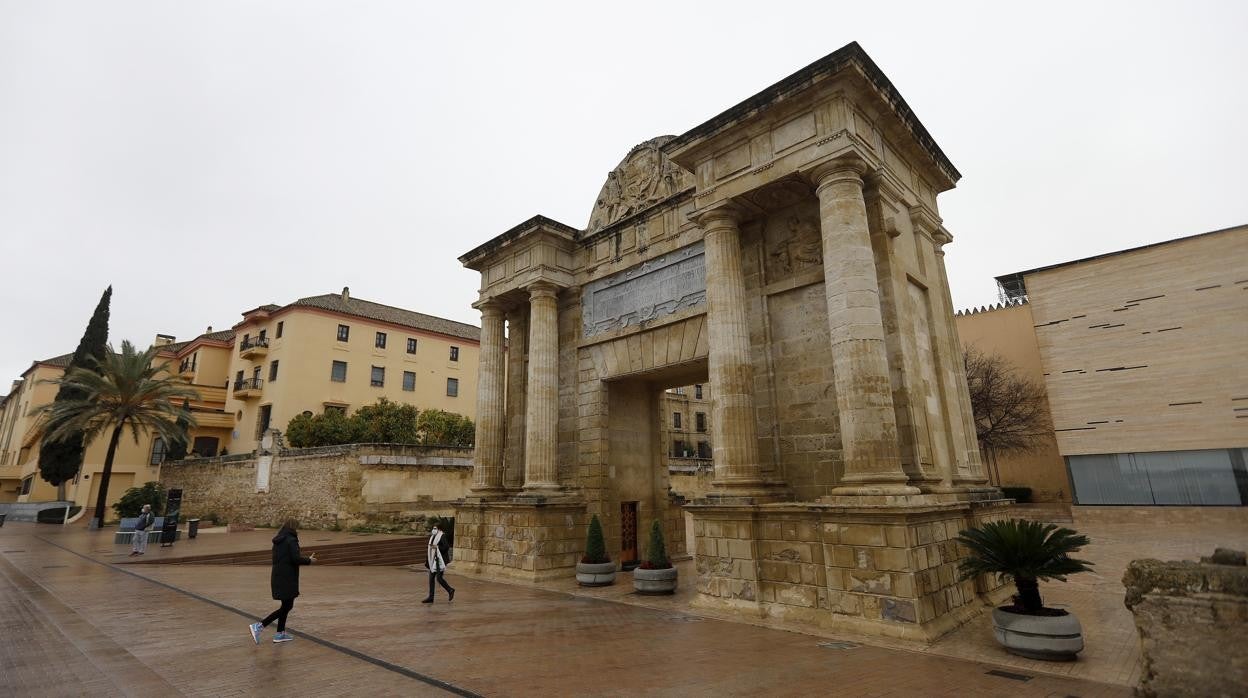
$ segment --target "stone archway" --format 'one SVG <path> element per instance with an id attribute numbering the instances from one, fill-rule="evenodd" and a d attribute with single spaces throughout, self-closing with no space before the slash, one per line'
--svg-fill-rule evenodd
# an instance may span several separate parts
<path id="1" fill-rule="evenodd" d="M 714 456 L 713 493 L 684 507 L 693 514 L 700 603 L 897 636 L 932 638 L 961 622 L 993 591 L 987 581 L 958 581 L 955 535 L 969 523 L 1004 516 L 1007 503 L 987 482 L 977 451 L 943 263 L 943 246 L 951 240 L 936 212 L 936 193 L 952 188 L 959 175 L 888 81 L 854 43 L 682 135 L 658 137 L 633 148 L 607 178 L 584 231 L 538 215 L 462 256 L 460 262 L 481 273 L 482 352 L 474 487 L 459 509 L 456 561 L 469 571 L 534 580 L 569 575 L 582 551 L 587 515 L 600 514 L 609 530 L 622 497 L 633 497 L 667 525 L 669 541 L 680 541 L 680 508 L 653 474 L 648 420 L 655 387 L 705 375 L 712 385 L 711 438 Z"/>

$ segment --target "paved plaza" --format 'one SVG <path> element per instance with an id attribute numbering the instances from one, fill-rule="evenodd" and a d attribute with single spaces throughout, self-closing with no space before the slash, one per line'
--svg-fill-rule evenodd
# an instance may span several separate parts
<path id="1" fill-rule="evenodd" d="M 841 696 L 1000 695 L 1023 696 L 1127 696 L 1138 677 L 1139 658 L 1129 612 L 1122 608 L 1121 570 L 1134 556 L 1191 557 L 1248 534 L 1242 527 L 1216 532 L 1192 524 L 1141 530 L 1140 524 L 1081 526 L 1096 542 L 1088 551 L 1099 571 L 1044 588 L 1049 601 L 1071 605 L 1083 619 L 1089 647 L 1076 663 L 1050 664 L 1012 657 L 994 646 L 985 615 L 930 647 L 806 633 L 716 618 L 690 608 L 692 571 L 687 569 L 677 597 L 640 597 L 632 593 L 627 574 L 610 588 L 583 591 L 567 580 L 536 588 L 448 575 L 458 592 L 456 602 L 423 606 L 427 577 L 422 571 L 387 567 L 307 567 L 290 625 L 299 639 L 286 645 L 251 644 L 245 625 L 277 605 L 269 599 L 267 566 L 124 565 L 126 546 L 112 546 L 112 533 L 10 523 L 0 529 L 0 694 L 29 696 L 102 695 L 260 695 L 278 692 L 308 695 L 822 695 L 834 685 Z M 215 553 L 232 548 L 263 549 L 271 532 L 207 534 L 169 549 L 149 548 L 157 556 Z M 351 540 L 351 534 L 307 531 L 305 544 Z"/>

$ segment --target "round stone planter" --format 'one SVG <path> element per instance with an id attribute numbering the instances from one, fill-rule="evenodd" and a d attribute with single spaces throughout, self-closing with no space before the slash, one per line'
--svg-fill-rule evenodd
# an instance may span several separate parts
<path id="1" fill-rule="evenodd" d="M 581 586 L 594 587 L 610 585 L 614 583 L 616 575 L 616 562 L 596 563 L 585 563 L 577 562 L 576 567 L 576 579 Z"/>
<path id="2" fill-rule="evenodd" d="M 997 608 L 992 611 L 994 632 L 997 641 L 1010 653 L 1034 659 L 1057 661 L 1072 661 L 1084 647 L 1081 626 L 1077 618 L 1072 614 L 1061 616 L 1038 616 L 1018 614 L 1001 608 Z"/>
<path id="3" fill-rule="evenodd" d="M 639 567 L 633 570 L 634 587 L 638 593 L 652 595 L 671 594 L 675 592 L 677 584 L 677 569 L 673 567 L 664 569 L 644 569 Z"/>

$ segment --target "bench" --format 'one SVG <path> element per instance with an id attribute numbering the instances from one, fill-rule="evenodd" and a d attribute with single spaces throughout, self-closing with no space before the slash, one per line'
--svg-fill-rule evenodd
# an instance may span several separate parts
<path id="1" fill-rule="evenodd" d="M 114 535 L 114 545 L 131 544 L 135 530 L 138 517 L 121 518 L 119 529 Z M 148 543 L 159 543 L 165 517 L 156 517 L 152 525 L 147 529 Z M 181 531 L 176 531 L 175 536 L 175 541 L 181 537 Z"/>

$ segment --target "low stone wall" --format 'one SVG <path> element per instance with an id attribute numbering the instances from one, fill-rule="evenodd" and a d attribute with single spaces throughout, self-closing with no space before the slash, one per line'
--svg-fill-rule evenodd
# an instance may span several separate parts
<path id="1" fill-rule="evenodd" d="M 1248 683 L 1248 570 L 1243 564 L 1242 552 L 1237 565 L 1212 564 L 1208 562 L 1162 562 L 1155 560 L 1135 560 L 1130 563 L 1123 579 L 1126 590 L 1125 605 L 1133 612 L 1143 654 L 1144 675 L 1136 694 L 1144 696 L 1189 696 L 1194 697 L 1243 695 Z"/>
<path id="2" fill-rule="evenodd" d="M 284 450 L 273 458 L 267 492 L 257 491 L 256 457 L 250 455 L 180 461 L 163 465 L 160 480 L 163 487 L 183 489 L 183 518 L 217 516 L 221 521 L 276 527 L 287 517 L 295 517 L 307 528 L 325 528 L 365 526 L 407 531 L 423 531 L 427 515 L 454 516 L 454 501 L 464 496 L 471 484 L 472 448 L 424 447 L 384 444 L 355 444 L 342 446 Z"/>
<path id="3" fill-rule="evenodd" d="M 0 514 L 5 515 L 7 521 L 13 521 L 34 522 L 38 512 L 45 509 L 62 508 L 73 503 L 53 501 L 52 502 L 0 503 Z"/>
<path id="4" fill-rule="evenodd" d="M 1118 524 L 1118 523 L 1215 524 L 1220 522 L 1235 523 L 1248 523 L 1248 506 L 1138 506 L 1134 505 L 1114 506 L 1076 506 L 1071 507 L 1075 524 L 1097 523 Z"/>

